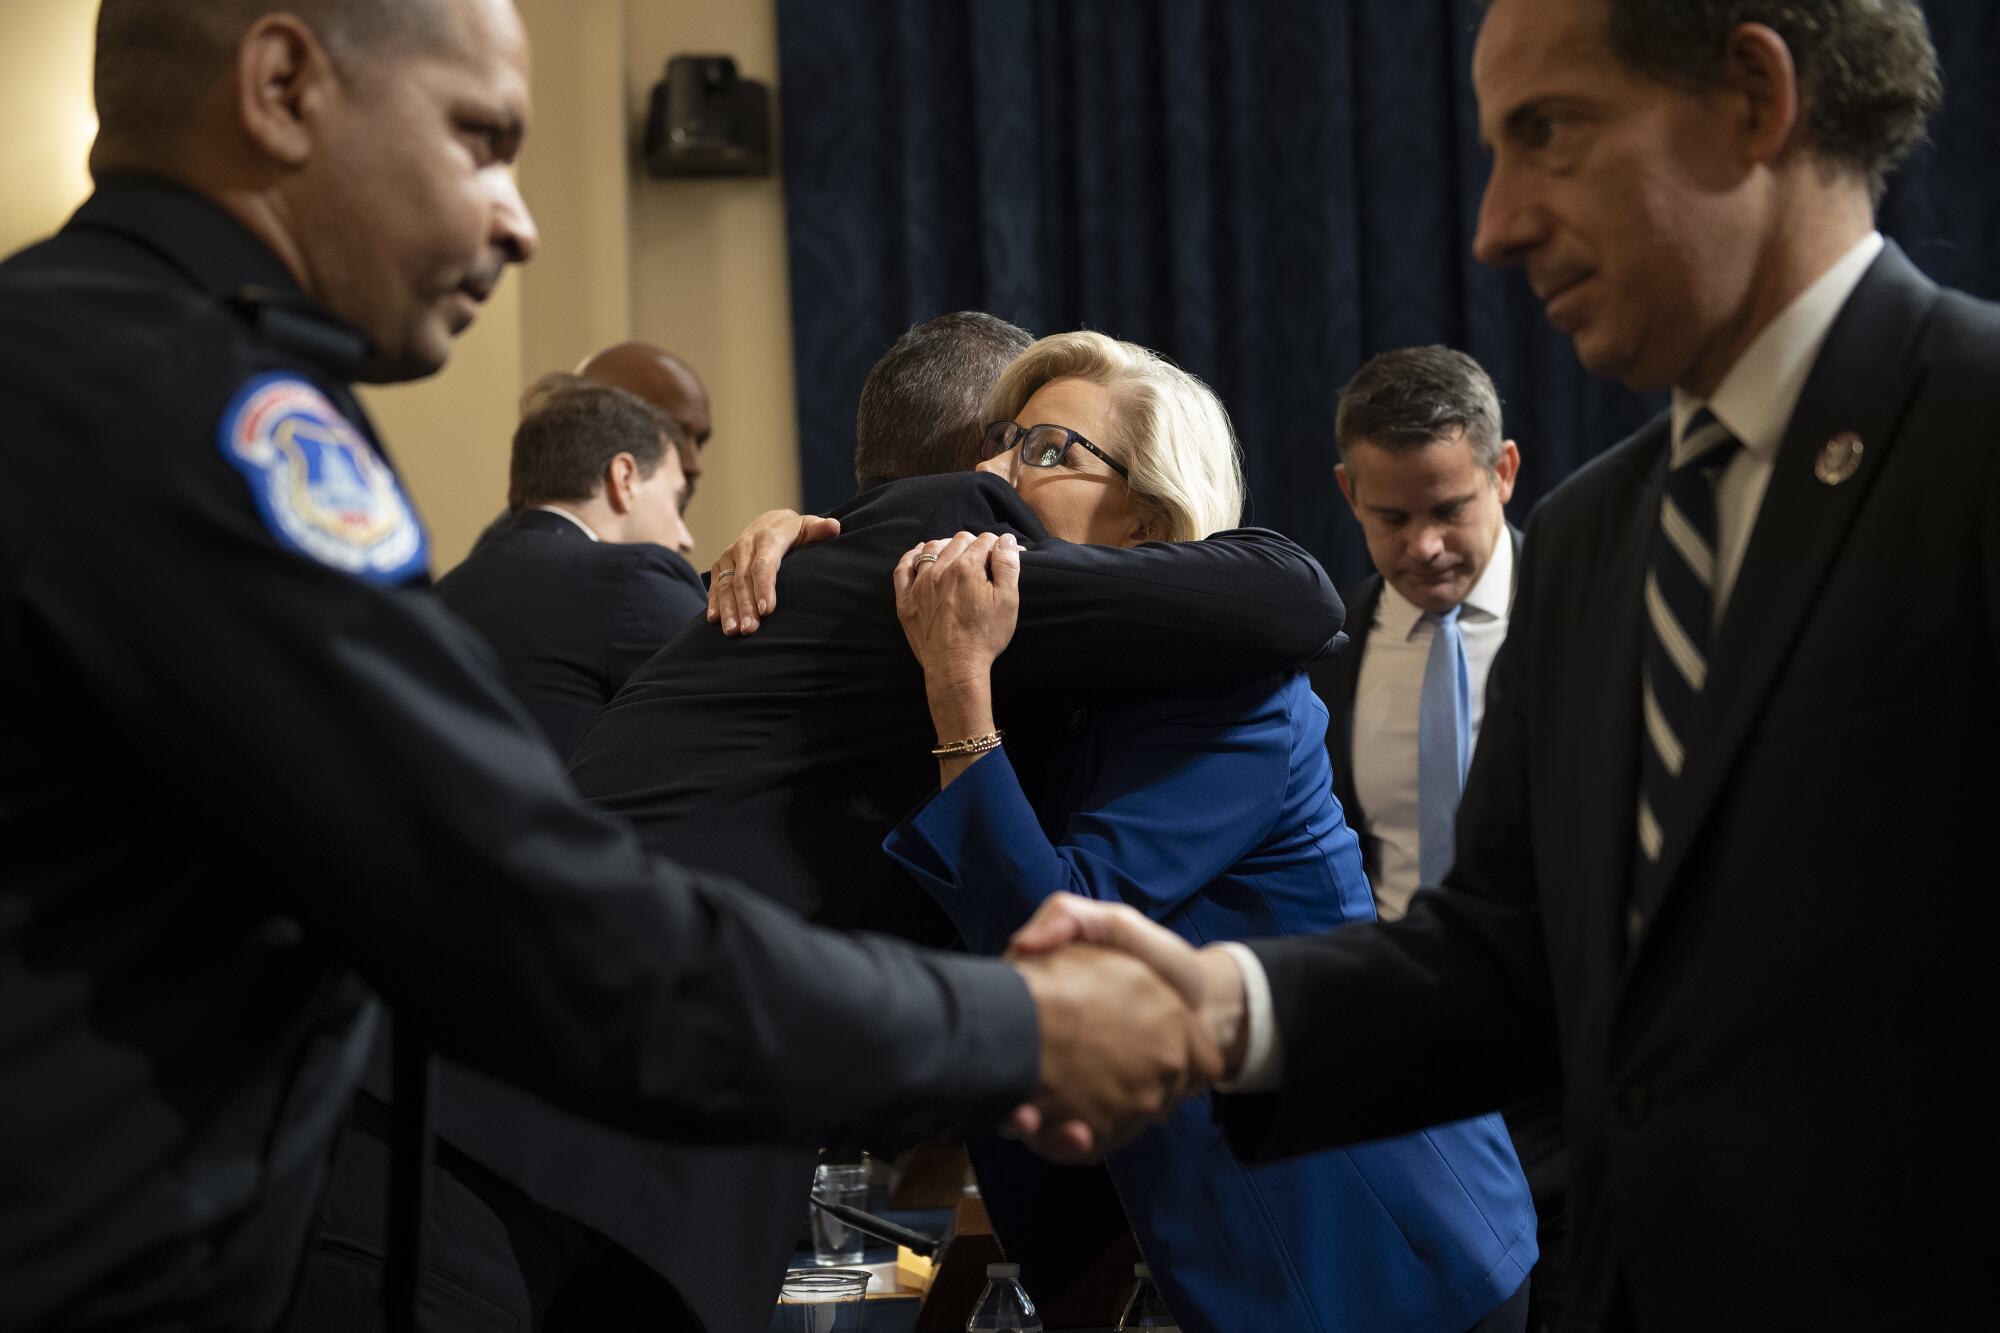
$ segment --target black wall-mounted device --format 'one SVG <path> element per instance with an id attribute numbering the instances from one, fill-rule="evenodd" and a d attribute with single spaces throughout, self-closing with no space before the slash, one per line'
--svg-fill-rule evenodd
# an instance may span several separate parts
<path id="1" fill-rule="evenodd" d="M 644 142 L 646 167 L 653 176 L 760 176 L 771 174 L 770 91 L 764 83 L 739 77 L 734 60 L 727 56 L 675 55 L 667 62 L 665 79 L 653 88 Z"/>

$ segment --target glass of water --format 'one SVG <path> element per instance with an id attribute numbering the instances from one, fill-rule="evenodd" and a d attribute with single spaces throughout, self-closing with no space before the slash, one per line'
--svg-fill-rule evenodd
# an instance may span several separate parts
<path id="1" fill-rule="evenodd" d="M 865 1238 L 862 1233 L 818 1207 L 813 1207 L 811 1220 L 815 1263 L 821 1266 L 854 1265 L 862 1262 Z M 863 1164 L 823 1164 L 816 1167 L 813 1189 L 815 1195 L 830 1202 L 859 1209 L 865 1206 L 867 1191 L 867 1167 Z"/>
<path id="2" fill-rule="evenodd" d="M 790 1270 L 786 1273 L 772 1327 L 773 1333 L 857 1333 L 862 1327 L 863 1302 L 872 1275 L 862 1270 L 815 1268 Z"/>

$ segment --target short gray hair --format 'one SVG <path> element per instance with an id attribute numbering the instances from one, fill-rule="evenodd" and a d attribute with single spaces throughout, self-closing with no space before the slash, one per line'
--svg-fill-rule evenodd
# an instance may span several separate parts
<path id="1" fill-rule="evenodd" d="M 1496 468 L 1503 446 L 1500 399 L 1490 377 L 1473 357 L 1441 345 L 1402 348 L 1382 353 L 1368 360 L 1341 391 L 1335 423 L 1335 447 L 1344 460 L 1353 446 L 1364 443 L 1393 452 L 1411 450 L 1464 433 L 1477 461 L 1490 472 Z"/>
<path id="2" fill-rule="evenodd" d="M 1002 371 L 1033 342 L 1028 332 L 996 316 L 974 310 L 944 314 L 908 329 L 873 366 L 862 389 L 856 419 L 855 473 L 862 489 L 892 480 L 965 471 L 982 461 L 982 402 Z"/>

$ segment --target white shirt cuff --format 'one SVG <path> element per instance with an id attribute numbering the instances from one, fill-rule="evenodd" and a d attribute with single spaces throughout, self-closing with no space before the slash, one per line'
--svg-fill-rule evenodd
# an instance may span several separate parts
<path id="1" fill-rule="evenodd" d="M 1282 1085 L 1283 1067 L 1282 1042 L 1276 1026 L 1271 988 L 1265 970 L 1253 951 L 1239 942 L 1219 942 L 1216 946 L 1234 960 L 1241 975 L 1245 994 L 1246 1052 L 1241 1065 L 1235 1076 L 1218 1084 L 1218 1090 L 1228 1093 L 1252 1093 L 1273 1091 Z"/>

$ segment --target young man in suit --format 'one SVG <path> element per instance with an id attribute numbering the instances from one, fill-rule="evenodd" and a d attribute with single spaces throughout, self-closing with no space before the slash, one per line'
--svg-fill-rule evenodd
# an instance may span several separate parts
<path id="1" fill-rule="evenodd" d="M 1481 125 L 1494 157 L 1475 248 L 1485 262 L 1520 266 L 1588 368 L 1643 389 L 1672 388 L 1673 410 L 1566 482 L 1529 523 L 1510 635 L 1494 671 L 1444 892 L 1419 892 L 1404 920 L 1191 961 L 1221 1030 L 1236 1005 L 1249 1080 L 1273 1094 L 1227 1098 L 1241 1149 L 1269 1154 L 1378 1135 L 1492 1106 L 1561 1080 L 1570 1142 L 1572 1327 L 1958 1329 L 1989 1323 L 1993 1169 L 1983 1065 L 1994 1001 L 1990 780 L 2000 729 L 2000 470 L 2000 309 L 1934 286 L 1873 230 L 1872 202 L 1941 99 L 1934 50 L 1913 0 L 1494 0 L 1473 57 Z"/>
<path id="2" fill-rule="evenodd" d="M 1376 572 L 1343 591 L 1350 640 L 1340 651 L 1307 667 L 1330 718 L 1326 735 L 1335 795 L 1356 832 L 1380 919 L 1398 920 L 1421 883 L 1439 883 L 1452 858 L 1452 832 L 1467 765 L 1478 736 L 1489 669 L 1508 631 L 1520 537 L 1504 516 L 1520 462 L 1518 445 L 1503 436 L 1500 400 L 1491 379 L 1471 356 L 1439 345 L 1385 351 L 1365 363 L 1341 392 L 1336 417 L 1337 483 L 1363 528 Z M 1537 1208 L 1540 1257 L 1532 1276 L 1527 1328 L 1548 1329 L 1560 1323 L 1566 1173 L 1559 1100 L 1547 1094 L 1507 1107 L 1504 1117 Z"/>
<path id="3" fill-rule="evenodd" d="M 1486 675 L 1505 635 L 1513 597 L 1518 534 L 1504 517 L 1519 464 L 1518 445 L 1503 437 L 1498 393 L 1479 363 L 1459 351 L 1433 346 L 1386 351 L 1365 363 L 1341 393 L 1335 423 L 1338 486 L 1363 529 L 1376 572 L 1342 593 L 1349 612 L 1347 646 L 1308 668 L 1313 684 L 1331 715 L 1327 736 L 1337 798 L 1361 841 L 1365 866 L 1381 919 L 1399 919 L 1420 882 L 1437 883 L 1450 862 L 1452 821 L 1483 711 Z"/>
<path id="4" fill-rule="evenodd" d="M 439 596 L 493 646 L 505 676 L 561 757 L 567 757 L 596 713 L 638 666 L 706 607 L 706 589 L 686 557 L 693 544 L 681 515 L 688 486 L 682 466 L 683 428 L 630 393 L 570 376 L 548 376 L 532 389 L 514 438 L 510 470 L 510 522 L 438 583 Z"/>
<path id="5" fill-rule="evenodd" d="M 675 428 L 668 432 L 677 453 L 681 475 L 680 508 L 684 516 L 703 470 L 704 451 L 712 432 L 712 414 L 708 393 L 698 374 L 683 359 L 657 346 L 640 342 L 621 342 L 592 355 L 574 372 L 578 379 L 626 391 L 660 413 Z M 508 526 L 516 509 L 510 506 L 482 529 L 473 547 L 475 554 Z M 693 548 L 690 534 L 686 547 L 674 546 L 684 554 Z"/>

